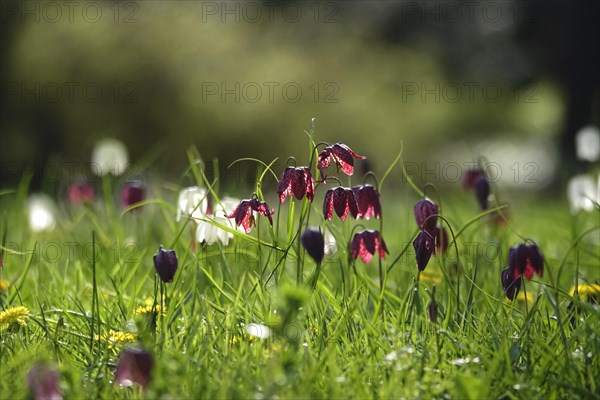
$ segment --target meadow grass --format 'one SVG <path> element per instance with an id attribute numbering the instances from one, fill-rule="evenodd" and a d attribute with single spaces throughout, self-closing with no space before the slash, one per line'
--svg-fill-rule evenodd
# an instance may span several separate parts
<path id="1" fill-rule="evenodd" d="M 318 187 L 315 202 L 289 200 L 276 207 L 273 230 L 263 216 L 257 218 L 257 226 L 249 235 L 230 228 L 235 237 L 228 246 L 192 244 L 191 219 L 175 221 L 177 191 L 188 183 L 211 187 L 214 195 L 220 195 L 214 181 L 208 181 L 190 152 L 190 168 L 178 183 L 151 182 L 154 188 L 142 206 L 124 210 L 113 199 L 119 179 L 104 177 L 101 200 L 78 206 L 60 203 L 56 228 L 50 232 L 31 233 L 23 205 L 28 191 L 27 178 L 19 187 L 2 193 L 3 266 L 0 277 L 6 284 L 1 293 L 2 310 L 24 305 L 29 311 L 25 326 L 13 323 L 0 331 L 0 398 L 7 399 L 28 397 L 27 374 L 36 362 L 47 361 L 59 368 L 61 390 L 66 398 L 488 398 L 600 398 L 600 309 L 583 294 L 569 292 L 574 284 L 589 284 L 600 278 L 599 211 L 572 216 L 563 201 L 515 195 L 511 200 L 509 224 L 499 227 L 479 212 L 473 194 L 450 188 L 440 188 L 436 201 L 443 200 L 443 215 L 455 238 L 445 254 L 436 254 L 422 273 L 418 273 L 412 242 L 418 232 L 411 209 L 420 196 L 406 181 L 386 185 L 381 191 L 384 220 L 324 221 L 321 207 L 324 190 Z M 519 297 L 511 302 L 505 298 L 499 272 L 507 266 L 508 248 L 526 238 L 536 241 L 545 256 L 543 277 L 525 281 Z M 142 346 L 154 354 L 155 364 L 149 388 L 121 388 L 113 379 L 120 351 L 131 345 Z M 298 244 L 298 236 L 306 225 L 326 227 L 336 236 L 337 253 L 325 257 L 315 289 L 309 284 L 317 265 Z M 382 231 L 390 253 L 381 263 L 381 276 L 377 258 L 366 265 L 349 257 L 348 244 L 358 225 Z M 180 264 L 173 283 L 162 283 L 155 273 L 153 257 L 161 244 L 176 251 Z M 278 204 L 274 188 L 257 185 L 257 193 L 272 205 Z M 253 322 L 269 328 L 269 338 L 250 335 L 246 327 Z M 432 287 L 436 286 L 437 322 L 430 321 Z M 399 174 L 398 166 L 389 173 Z"/>

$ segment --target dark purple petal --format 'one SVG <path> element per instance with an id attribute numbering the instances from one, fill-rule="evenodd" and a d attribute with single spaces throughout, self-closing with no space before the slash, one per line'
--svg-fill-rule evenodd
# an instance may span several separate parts
<path id="1" fill-rule="evenodd" d="M 165 250 L 161 244 L 158 251 L 153 257 L 155 269 L 162 281 L 168 283 L 172 282 L 178 267 L 178 260 L 176 254 L 174 250 Z"/>
<path id="2" fill-rule="evenodd" d="M 324 237 L 321 231 L 316 229 L 308 229 L 301 235 L 301 242 L 307 253 L 317 262 L 321 262 L 324 257 L 324 247 L 325 249 Z"/>
<path id="3" fill-rule="evenodd" d="M 509 267 L 512 271 L 517 270 L 517 250 L 518 246 L 513 246 L 509 251 L 508 261 L 508 265 Z"/>
<path id="4" fill-rule="evenodd" d="M 305 167 L 303 169 L 303 173 L 306 187 L 305 190 L 306 196 L 311 204 L 314 198 L 314 186 L 315 182 L 313 178 L 309 168 Z"/>
<path id="5" fill-rule="evenodd" d="M 347 206 L 348 210 L 354 219 L 356 219 L 358 215 L 359 210 L 355 199 L 354 192 L 350 189 L 345 189 L 345 194 Z"/>
<path id="6" fill-rule="evenodd" d="M 326 194 L 324 199 L 323 208 L 323 213 L 324 217 L 327 221 L 332 219 L 333 211 L 333 203 L 334 191 L 331 189 L 326 192 Z"/>
<path id="7" fill-rule="evenodd" d="M 353 175 L 354 169 L 354 163 L 352 155 L 350 151 L 348 151 L 347 147 L 343 145 L 338 144 L 334 144 L 331 148 L 331 152 L 335 161 L 340 167 L 343 172 L 348 175 Z"/>
<path id="8" fill-rule="evenodd" d="M 362 235 L 364 244 L 366 249 L 370 254 L 374 254 L 376 250 L 376 245 L 375 238 L 376 240 L 376 235 L 374 231 L 366 230 L 362 232 Z"/>
<path id="9" fill-rule="evenodd" d="M 378 253 L 381 259 L 385 258 L 386 253 L 388 253 L 387 248 L 383 239 L 378 231 L 369 230 L 365 230 L 355 234 L 350 245 L 350 250 L 352 258 L 355 259 L 359 256 L 364 263 L 369 263 L 375 253 Z"/>
<path id="10" fill-rule="evenodd" d="M 331 161 L 330 156 L 330 151 L 329 147 L 327 147 L 319 153 L 318 158 L 317 168 L 320 170 L 322 180 L 325 177 L 324 170 L 329 167 Z"/>
<path id="11" fill-rule="evenodd" d="M 36 400 L 48 399 L 57 400 L 61 400 L 63 397 L 59 387 L 59 372 L 53 367 L 46 364 L 38 363 L 28 372 L 27 379 L 32 397 Z"/>
<path id="12" fill-rule="evenodd" d="M 476 167 L 478 168 L 470 168 L 465 171 L 463 175 L 463 187 L 466 188 L 472 188 L 477 179 L 483 176 L 484 176 L 483 172 L 480 168 Z"/>
<path id="13" fill-rule="evenodd" d="M 536 244 L 531 245 L 520 245 L 518 252 L 519 269 L 524 276 L 528 279 L 532 279 L 534 274 L 537 274 L 541 277 L 543 274 L 543 257 Z"/>
<path id="14" fill-rule="evenodd" d="M 134 182 L 129 182 L 124 185 L 122 189 L 122 204 L 125 209 L 137 203 L 142 202 L 145 198 L 146 193 L 146 189 L 141 182 L 136 181 Z"/>
<path id="15" fill-rule="evenodd" d="M 389 254 L 386 244 L 382 236 L 378 233 L 376 240 L 376 246 L 381 259 L 385 259 L 386 254 Z"/>
<path id="16" fill-rule="evenodd" d="M 370 185 L 364 185 L 362 186 L 354 187 L 353 190 L 358 208 L 358 217 L 369 219 L 373 216 L 380 219 L 381 213 L 381 206 L 377 189 Z"/>
<path id="17" fill-rule="evenodd" d="M 348 210 L 348 201 L 345 189 L 341 187 L 339 187 L 333 190 L 333 206 L 335 211 L 338 216 L 342 221 L 346 218 Z"/>
<path id="18" fill-rule="evenodd" d="M 282 174 L 281 178 L 280 178 L 277 191 L 279 195 L 280 201 L 282 204 L 285 200 L 285 199 L 290 193 L 291 184 L 293 167 L 287 167 Z"/>
<path id="19" fill-rule="evenodd" d="M 145 388 L 149 385 L 152 377 L 152 371 L 154 364 L 153 356 L 147 351 L 140 349 L 131 348 L 123 351 L 119 359 L 115 374 L 115 380 L 122 386 L 126 387 L 131 386 L 134 382 Z"/>
<path id="20" fill-rule="evenodd" d="M 486 210 L 488 207 L 488 199 L 490 192 L 490 187 L 488 182 L 485 176 L 480 176 L 475 182 L 473 186 L 474 188 L 477 199 L 482 210 Z"/>
<path id="21" fill-rule="evenodd" d="M 292 176 L 291 185 L 292 191 L 295 197 L 299 200 L 303 198 L 306 192 L 306 187 L 305 176 L 304 171 L 300 168 L 294 168 Z"/>
<path id="22" fill-rule="evenodd" d="M 510 267 L 503 270 L 501 274 L 501 280 L 503 289 L 507 298 L 511 300 L 514 300 L 518 294 L 520 289 L 521 283 L 521 279 L 520 275 L 516 278 L 514 277 Z"/>
<path id="23" fill-rule="evenodd" d="M 436 204 L 429 199 L 425 198 L 417 202 L 414 207 L 414 213 L 417 225 L 419 229 L 423 229 L 428 232 L 431 236 L 435 235 L 437 220 L 438 208 Z"/>
<path id="24" fill-rule="evenodd" d="M 267 217 L 271 225 L 273 224 L 272 218 L 272 214 L 274 214 L 274 210 L 270 209 L 267 203 L 263 201 L 261 201 L 257 199 L 252 199 L 249 203 L 252 210 L 256 211 L 257 212 L 262 215 Z"/>
<path id="25" fill-rule="evenodd" d="M 435 245 L 436 243 L 436 251 L 441 254 L 445 253 L 448 247 L 449 242 L 448 238 L 448 234 L 445 228 L 439 226 L 436 230 Z"/>
<path id="26" fill-rule="evenodd" d="M 413 242 L 413 246 L 415 250 L 416 254 L 416 262 L 419 270 L 423 271 L 427 265 L 434 251 L 434 239 L 426 230 L 422 230 Z"/>
<path id="27" fill-rule="evenodd" d="M 361 237 L 359 234 L 355 234 L 351 242 L 350 247 L 350 251 L 352 259 L 356 259 L 359 255 L 360 254 L 361 240 L 362 242 Z"/>

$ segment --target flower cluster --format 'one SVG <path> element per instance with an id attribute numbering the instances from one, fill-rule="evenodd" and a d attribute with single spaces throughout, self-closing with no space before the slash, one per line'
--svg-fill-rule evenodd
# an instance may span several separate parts
<path id="1" fill-rule="evenodd" d="M 544 257 L 536 244 L 520 244 L 513 247 L 509 250 L 508 267 L 501 272 L 501 282 L 507 298 L 513 300 L 518 294 L 520 289 L 523 275 L 526 279 L 531 280 L 534 274 L 543 275 L 543 269 Z"/>
<path id="2" fill-rule="evenodd" d="M 417 225 L 421 230 L 413 242 L 413 246 L 416 254 L 416 263 L 419 270 L 423 271 L 427 265 L 431 257 L 435 252 L 444 253 L 448 246 L 448 235 L 446 229 L 438 225 L 438 206 L 431 199 L 425 198 L 418 201 L 414 207 L 414 214 Z"/>

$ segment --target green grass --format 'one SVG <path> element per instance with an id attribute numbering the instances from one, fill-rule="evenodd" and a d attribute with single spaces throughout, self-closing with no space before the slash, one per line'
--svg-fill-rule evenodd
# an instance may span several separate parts
<path id="1" fill-rule="evenodd" d="M 564 201 L 513 196 L 508 227 L 494 227 L 479 215 L 473 194 L 450 188 L 439 188 L 444 214 L 457 238 L 446 254 L 433 256 L 424 272 L 418 275 L 412 245 L 417 230 L 411 210 L 418 196 L 409 184 L 383 186 L 383 235 L 391 252 L 383 262 L 385 289 L 381 296 L 377 258 L 367 265 L 349 260 L 348 245 L 355 225 L 379 230 L 380 221 L 323 221 L 321 206 L 326 187 L 318 187 L 314 203 L 287 201 L 278 208 L 275 187 L 260 187 L 270 205 L 276 209 L 274 230 L 270 231 L 264 217 L 249 235 L 237 233 L 230 245 L 191 246 L 189 221 L 175 221 L 177 191 L 183 184 L 149 180 L 152 191 L 148 202 L 141 209 L 123 212 L 111 198 L 118 181 L 105 180 L 105 201 L 75 208 L 61 202 L 57 228 L 48 233 L 31 233 L 23 206 L 28 180 L 20 188 L 2 194 L 3 267 L 0 277 L 11 284 L 1 297 L 3 309 L 23 305 L 31 311 L 27 326 L 0 330 L 0 398 L 7 399 L 28 397 L 26 374 L 37 360 L 52 361 L 60 371 L 62 393 L 68 398 L 449 398 L 600 398 L 598 384 L 600 373 L 600 310 L 597 305 L 568 295 L 571 285 L 599 280 L 598 211 L 572 217 Z M 545 256 L 545 276 L 524 283 L 530 302 L 505 300 L 499 272 L 506 267 L 508 249 L 524 237 L 536 240 Z M 137 341 L 153 353 L 156 361 L 150 388 L 120 388 L 113 380 L 119 353 L 126 345 L 105 340 L 111 330 L 136 333 Z M 303 207 L 312 226 L 328 226 L 337 238 L 338 252 L 325 258 L 315 291 L 308 284 L 317 265 L 297 245 L 298 221 Z M 173 283 L 164 285 L 157 283 L 152 257 L 160 244 L 176 249 L 180 264 Z M 134 314 L 137 307 L 159 303 L 162 294 L 166 312 L 155 319 Z M 272 335 L 266 339 L 250 337 L 244 328 L 252 322 L 270 326 Z M 439 315 L 435 324 L 428 319 L 427 309 L 434 281 Z M 208 184 L 195 166 L 185 173 L 180 182 Z M 580 313 L 574 316 L 566 308 L 573 302 Z M 297 284 L 297 266 L 301 266 L 303 284 Z M 389 174 L 402 174 L 398 165 Z M 247 199 L 251 194 L 233 193 Z"/>

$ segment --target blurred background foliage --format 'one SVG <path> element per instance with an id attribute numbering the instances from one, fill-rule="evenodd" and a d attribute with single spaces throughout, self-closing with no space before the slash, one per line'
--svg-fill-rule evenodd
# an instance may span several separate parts
<path id="1" fill-rule="evenodd" d="M 375 170 L 382 174 L 404 144 L 405 161 L 474 161 L 478 156 L 509 157 L 507 166 L 516 160 L 510 151 L 520 150 L 519 160 L 538 162 L 546 185 L 559 169 L 576 170 L 572 136 L 581 126 L 598 121 L 598 67 L 597 3 L 584 1 L 546 3 L 513 1 L 491 2 L 249 2 L 153 1 L 94 3 L 103 15 L 93 23 L 94 11 L 81 12 L 86 2 L 81 3 L 70 18 L 67 7 L 58 1 L 63 16 L 56 18 L 43 2 L 3 2 L 2 51 L 1 160 L 6 163 L 36 164 L 61 161 L 88 162 L 94 141 L 107 136 L 124 140 L 134 163 L 146 163 L 167 176 L 178 177 L 186 167 L 185 149 L 195 144 L 206 161 L 218 156 L 224 166 L 241 157 L 254 157 L 267 161 L 280 157 L 279 170 L 290 155 L 306 163 L 307 135 L 311 117 L 317 118 L 317 140 L 342 141 L 370 159 Z M 286 83 L 302 89 L 298 102 L 290 101 L 295 91 L 281 92 Z M 14 185 L 19 176 L 6 173 L 2 185 Z M 236 81 L 240 86 L 239 95 L 222 93 L 221 88 L 235 89 Z M 57 101 L 49 101 L 53 96 L 54 85 L 63 90 Z M 98 86 L 102 93 L 97 100 L 89 101 Z M 75 85 L 72 99 L 68 96 L 69 85 Z M 254 102 L 256 86 L 263 94 Z M 262 10 L 260 19 L 249 6 Z M 218 94 L 206 92 L 217 85 Z M 85 86 L 92 85 L 86 99 Z M 274 88 L 271 100 L 268 84 Z"/>

